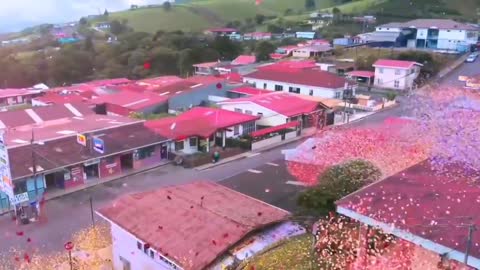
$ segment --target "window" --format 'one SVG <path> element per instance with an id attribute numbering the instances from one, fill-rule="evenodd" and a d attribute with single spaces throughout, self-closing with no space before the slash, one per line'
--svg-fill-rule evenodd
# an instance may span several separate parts
<path id="1" fill-rule="evenodd" d="M 189 139 L 189 143 L 191 147 L 196 147 L 198 142 L 197 141 L 197 137 L 192 137 Z"/>
<path id="2" fill-rule="evenodd" d="M 155 151 L 155 146 L 149 146 L 151 147 L 147 147 L 139 149 L 137 153 L 139 155 L 137 156 L 138 160 L 140 160 L 145 159 L 150 157 L 153 156 L 153 155 Z"/>
<path id="3" fill-rule="evenodd" d="M 289 87 L 289 92 L 294 93 L 300 93 L 300 88 Z"/>
<path id="4" fill-rule="evenodd" d="M 241 110 L 243 109 L 236 108 L 234 108 L 234 111 L 240 113 L 244 112 Z"/>
<path id="5" fill-rule="evenodd" d="M 341 92 L 335 92 L 335 97 L 336 99 L 340 99 L 341 97 Z"/>
<path id="6" fill-rule="evenodd" d="M 397 69 L 396 71 L 395 69 L 395 75 L 401 75 L 401 70 Z"/>
<path id="7" fill-rule="evenodd" d="M 137 247 L 140 251 L 142 248 L 142 243 L 137 241 Z"/>
<path id="8" fill-rule="evenodd" d="M 398 82 L 400 81 L 396 80 L 394 82 L 394 86 L 395 88 L 399 88 L 400 83 Z"/>
<path id="9" fill-rule="evenodd" d="M 245 110 L 245 114 L 252 115 L 253 115 L 253 112 L 250 110 Z"/>
<path id="10" fill-rule="evenodd" d="M 377 79 L 377 84 L 381 84 L 380 85 L 382 84 L 382 80 L 381 79 Z"/>
<path id="11" fill-rule="evenodd" d="M 275 91 L 283 91 L 283 86 L 281 85 L 275 85 Z"/>
<path id="12" fill-rule="evenodd" d="M 246 123 L 242 125 L 243 131 L 242 129 L 242 134 L 245 135 L 249 134 L 255 131 L 255 122 L 248 122 L 250 123 Z"/>
<path id="13" fill-rule="evenodd" d="M 257 116 L 262 117 L 263 117 L 263 113 L 259 113 L 261 112 L 257 113 Z"/>
<path id="14" fill-rule="evenodd" d="M 15 182 L 14 188 L 14 192 L 15 194 L 19 194 L 27 192 L 27 186 L 25 181 L 21 181 L 23 182 Z"/>
<path id="15" fill-rule="evenodd" d="M 313 96 L 313 90 L 311 90 L 313 89 L 309 90 L 309 95 L 312 96 Z"/>
<path id="16" fill-rule="evenodd" d="M 267 84 L 265 82 L 263 85 L 263 89 L 266 89 L 267 88 Z"/>
<path id="17" fill-rule="evenodd" d="M 239 135 L 240 133 L 240 129 L 239 131 L 240 126 L 236 125 L 238 126 L 234 126 L 234 135 Z"/>
<path id="18" fill-rule="evenodd" d="M 150 250 L 150 256 L 153 260 L 154 256 L 154 251 L 152 250 Z"/>
<path id="19" fill-rule="evenodd" d="M 175 149 L 176 151 L 183 150 L 184 148 L 184 142 L 183 140 L 181 141 L 176 141 L 175 144 Z"/>

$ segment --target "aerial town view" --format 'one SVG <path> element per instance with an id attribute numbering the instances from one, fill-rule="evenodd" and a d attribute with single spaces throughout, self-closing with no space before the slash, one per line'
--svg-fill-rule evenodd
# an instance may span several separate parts
<path id="1" fill-rule="evenodd" d="M 471 270 L 480 269 L 480 59 L 480 0 L 40 0 L 3 0 L 0 15 L 0 270 Z"/>

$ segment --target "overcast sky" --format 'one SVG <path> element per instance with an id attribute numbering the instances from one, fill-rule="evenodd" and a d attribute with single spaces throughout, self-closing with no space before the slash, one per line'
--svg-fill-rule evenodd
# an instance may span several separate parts
<path id="1" fill-rule="evenodd" d="M 164 1 L 160 0 L 1 0 L 2 4 L 0 7 L 0 32 L 18 31 L 26 27 L 44 23 L 55 23 L 73 21 L 77 21 L 80 17 L 92 14 L 97 14 L 107 9 L 111 11 L 126 9 L 132 4 L 155 4 Z"/>

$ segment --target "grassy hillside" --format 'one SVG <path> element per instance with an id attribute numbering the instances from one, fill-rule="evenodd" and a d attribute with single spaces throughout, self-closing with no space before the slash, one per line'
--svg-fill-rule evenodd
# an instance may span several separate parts
<path id="1" fill-rule="evenodd" d="M 223 26 L 229 22 L 236 20 L 242 21 L 248 18 L 254 18 L 256 14 L 270 15 L 283 17 L 287 8 L 292 11 L 288 19 L 297 17 L 302 18 L 309 13 L 304 6 L 305 0 L 264 0 L 259 6 L 255 5 L 255 0 L 193 0 L 185 1 L 180 5 L 174 5 L 170 11 L 166 11 L 162 8 L 152 8 L 127 11 L 111 14 L 111 18 L 127 18 L 129 23 L 136 31 L 154 32 L 161 30 L 171 31 L 172 30 L 199 31 L 209 27 L 218 26 Z M 477 10 L 480 6 L 480 0 L 355 0 L 351 2 L 337 6 L 343 13 L 356 14 L 375 14 L 379 18 L 379 22 L 405 20 L 422 17 L 437 17 L 442 18 L 447 17 L 462 20 L 468 20 L 472 21 L 477 18 Z M 316 10 L 330 11 L 339 0 L 316 0 Z"/>
<path id="2" fill-rule="evenodd" d="M 296 14 L 306 12 L 303 0 L 264 0 L 258 7 L 255 3 L 255 0 L 194 0 L 183 4 L 173 6 L 170 11 L 166 11 L 162 8 L 155 8 L 131 10 L 111 14 L 111 19 L 127 19 L 130 26 L 137 31 L 152 32 L 159 30 L 186 30 L 197 31 L 214 26 L 223 26 L 227 23 L 236 20 L 244 20 L 248 18 L 254 18 L 256 14 L 282 16 L 287 9 L 291 9 Z M 334 5 L 334 0 L 316 0 L 316 7 L 319 9 L 330 7 Z"/>

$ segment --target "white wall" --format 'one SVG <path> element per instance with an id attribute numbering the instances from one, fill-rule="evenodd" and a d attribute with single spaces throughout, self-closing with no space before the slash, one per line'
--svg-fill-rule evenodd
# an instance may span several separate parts
<path id="1" fill-rule="evenodd" d="M 251 111 L 253 115 L 258 115 L 258 113 L 262 113 L 263 115 L 261 119 L 257 120 L 256 124 L 264 126 L 275 126 L 283 124 L 287 122 L 288 117 L 285 116 L 273 111 L 266 108 L 250 102 L 246 103 L 226 104 L 220 104 L 221 108 L 227 110 L 231 111 L 235 111 L 235 109 L 241 109 L 243 114 L 247 110 Z"/>
<path id="2" fill-rule="evenodd" d="M 464 30 L 445 30 L 441 29 L 443 30 L 439 30 L 439 34 L 438 39 L 455 40 L 460 40 L 462 41 L 466 39 L 466 31 Z"/>
<path id="3" fill-rule="evenodd" d="M 412 87 L 415 79 L 419 74 L 421 68 L 415 65 L 413 74 L 406 74 L 412 70 L 389 68 L 385 68 L 375 67 L 375 80 L 374 85 L 378 87 L 384 88 L 401 89 L 406 89 Z M 399 81 L 399 86 L 395 88 L 395 81 Z M 397 69 L 401 74 L 396 74 Z M 383 72 L 379 71 L 383 70 Z"/>
<path id="4" fill-rule="evenodd" d="M 32 99 L 32 106 L 48 106 L 48 104 L 35 99 Z"/>
<path id="5" fill-rule="evenodd" d="M 170 149 L 172 149 L 172 151 L 178 151 L 187 154 L 191 154 L 199 151 L 198 150 L 199 139 L 197 139 L 197 145 L 195 146 L 190 146 L 190 139 L 192 138 L 188 138 L 184 140 L 183 139 L 184 144 L 184 148 L 183 150 L 179 150 L 175 149 L 175 143 L 174 141 L 170 142 Z"/>
<path id="6" fill-rule="evenodd" d="M 417 33 L 416 38 L 419 39 L 425 39 L 427 38 L 428 30 L 429 29 L 417 29 Z"/>
<path id="7" fill-rule="evenodd" d="M 137 248 L 137 239 L 132 235 L 117 225 L 111 222 L 111 230 L 113 242 L 113 257 L 114 269 L 123 269 L 123 265 L 120 260 L 120 256 L 130 262 L 131 268 L 133 270 L 169 270 L 173 268 L 166 264 L 161 261 L 158 256 L 158 254 L 156 251 L 155 254 L 154 259 Z"/>
<path id="8" fill-rule="evenodd" d="M 310 57 L 310 53 L 311 51 L 307 48 L 299 48 L 301 49 L 294 50 L 292 54 L 293 57 L 305 58 L 309 58 Z"/>
<path id="9" fill-rule="evenodd" d="M 343 85 L 341 88 L 333 89 L 304 85 L 295 84 L 283 82 L 278 82 L 266 80 L 262 80 L 245 77 L 243 78 L 244 83 L 254 84 L 256 88 L 270 90 L 275 92 L 275 85 L 279 85 L 283 86 L 283 92 L 289 92 L 289 87 L 300 88 L 300 94 L 305 95 L 310 95 L 310 90 L 313 90 L 313 94 L 312 96 L 324 98 L 336 98 L 341 99 L 343 92 Z M 335 96 L 337 92 L 339 96 Z"/>

